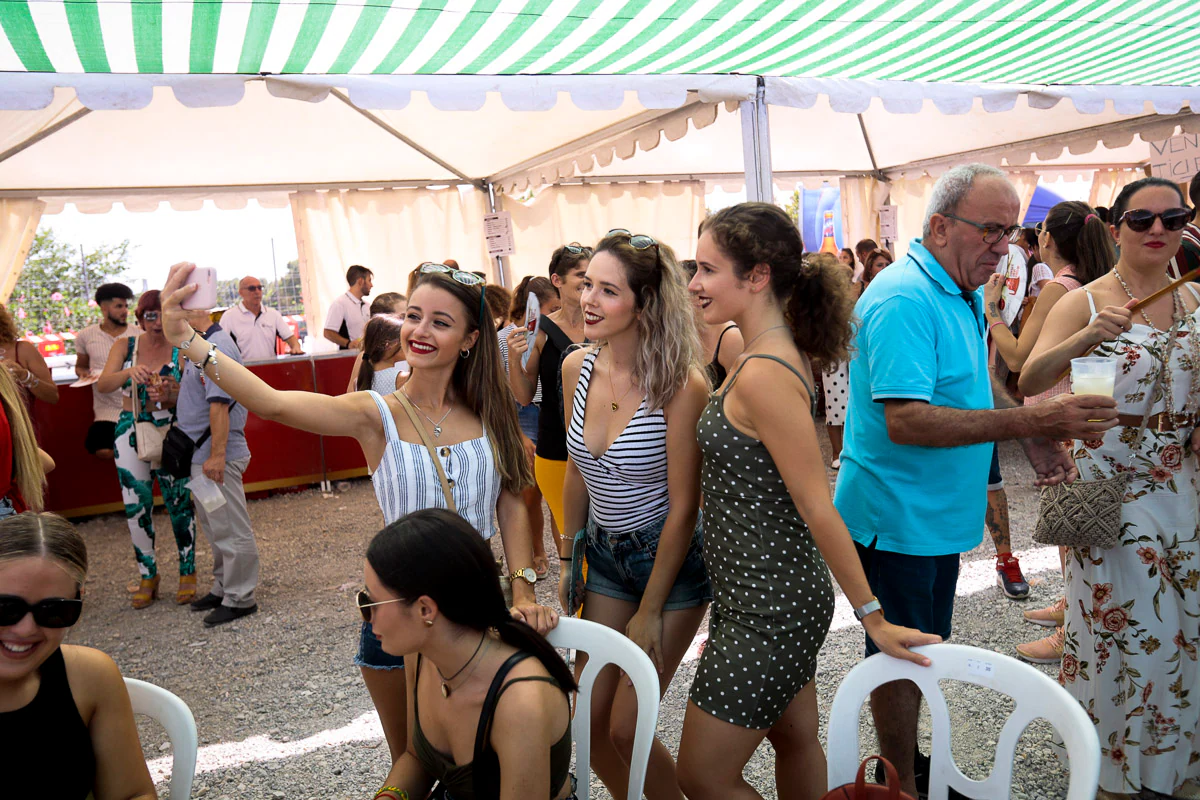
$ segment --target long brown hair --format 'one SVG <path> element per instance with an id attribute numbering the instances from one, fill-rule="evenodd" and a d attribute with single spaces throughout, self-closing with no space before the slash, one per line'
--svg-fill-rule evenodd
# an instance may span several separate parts
<path id="1" fill-rule="evenodd" d="M 539 304 L 543 305 L 553 299 L 558 297 L 558 291 L 553 285 L 548 278 L 537 276 L 525 276 L 516 287 L 513 293 L 511 305 L 509 311 L 509 320 L 523 326 L 528 296 L 531 292 L 538 298 Z"/>
<path id="2" fill-rule="evenodd" d="M 21 390 L 8 369 L 0 367 L 0 402 L 7 417 L 11 435 L 13 460 L 12 467 L 17 488 L 30 509 L 41 511 L 44 505 L 44 495 L 46 480 L 32 423 L 22 397 Z"/>
<path id="3" fill-rule="evenodd" d="M 634 295 L 639 343 L 633 365 L 633 380 L 646 393 L 648 409 L 654 411 L 665 407 L 686 384 L 692 367 L 699 367 L 700 345 L 695 320 L 683 273 L 670 247 L 661 243 L 642 249 L 633 248 L 630 235 L 617 233 L 604 238 L 596 247 L 595 253 L 609 252 L 624 268 L 625 277 Z M 603 346 L 600 341 L 593 348 Z"/>
<path id="4" fill-rule="evenodd" d="M 364 330 L 360 370 L 357 377 L 356 390 L 363 391 L 370 389 L 375 372 L 375 363 L 381 361 L 396 350 L 401 341 L 402 322 L 399 318 L 389 313 L 385 313 L 372 317 L 367 323 Z"/>
<path id="5" fill-rule="evenodd" d="M 744 280 L 759 263 L 769 265 L 772 292 L 780 303 L 798 349 L 824 364 L 831 364 L 847 360 L 852 333 L 851 322 L 854 304 L 846 269 L 830 254 L 805 255 L 802 238 L 796 225 L 784 211 L 775 205 L 759 202 L 747 202 L 723 209 L 703 222 L 702 231 L 708 232 L 716 245 L 735 264 L 735 276 Z"/>
<path id="6" fill-rule="evenodd" d="M 533 483 L 533 474 L 523 445 L 515 401 L 503 371 L 497 335 L 493 335 L 491 319 L 482 331 L 479 316 L 483 302 L 482 285 L 467 286 L 442 273 L 424 273 L 417 283 L 417 287 L 428 284 L 452 294 L 465 308 L 468 331 L 481 331 L 476 343 L 468 352 L 468 356 L 457 360 L 452 377 L 452 385 L 457 398 L 479 416 L 495 448 L 503 488 L 518 494 Z"/>
<path id="7" fill-rule="evenodd" d="M 13 317 L 4 304 L 0 303 L 0 341 L 15 342 L 20 338 L 20 333 L 17 325 Z"/>

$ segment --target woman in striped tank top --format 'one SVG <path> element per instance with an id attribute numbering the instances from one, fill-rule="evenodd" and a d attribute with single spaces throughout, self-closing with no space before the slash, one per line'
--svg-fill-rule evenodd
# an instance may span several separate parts
<path id="1" fill-rule="evenodd" d="M 701 553 L 702 536 L 698 513 L 700 454 L 694 431 L 707 397 L 707 383 L 699 367 L 699 345 L 683 274 L 669 248 L 646 236 L 616 230 L 601 241 L 588 265 L 581 298 L 586 336 L 596 344 L 568 355 L 562 368 L 568 459 L 564 489 L 565 530 L 586 538 L 587 578 L 583 617 L 623 632 L 648 653 L 660 672 L 660 691 L 664 693 L 700 624 L 712 596 Z M 597 679 L 592 698 L 592 766 L 615 798 L 626 794 L 637 704 L 632 689 L 611 666 Z M 671 753 L 656 739 L 651 752 L 644 794 L 651 800 L 682 800 Z M 562 592 L 571 572 L 563 567 Z"/>
<path id="2" fill-rule="evenodd" d="M 448 477 L 457 512 L 487 539 L 499 526 L 509 569 L 526 577 L 513 579 L 514 614 L 543 634 L 558 622 L 554 610 L 535 604 L 533 589 L 532 533 L 520 492 L 533 481 L 531 471 L 521 440 L 516 411 L 500 367 L 499 348 L 476 276 L 439 265 L 423 265 L 406 313 L 401 336 L 412 372 L 396 393 L 385 397 L 370 390 L 335 396 L 299 391 L 277 391 L 231 359 L 208 359 L 209 350 L 186 323 L 180 302 L 195 290 L 185 284 L 193 264 L 174 265 L 163 291 L 164 334 L 226 392 L 258 416 L 317 434 L 355 437 L 363 450 L 386 524 L 419 509 L 447 506 L 436 466 L 396 395 L 402 391 L 413 404 Z M 407 698 L 402 659 L 383 652 L 370 627 L 363 626 L 357 662 L 378 711 L 394 764 L 407 749 Z"/>

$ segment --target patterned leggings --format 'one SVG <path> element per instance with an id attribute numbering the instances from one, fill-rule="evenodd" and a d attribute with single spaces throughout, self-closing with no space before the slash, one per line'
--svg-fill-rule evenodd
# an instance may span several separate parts
<path id="1" fill-rule="evenodd" d="M 196 524 L 187 478 L 177 479 L 165 471 L 152 469 L 150 464 L 137 458 L 134 422 L 132 412 L 122 412 L 116 427 L 116 463 L 127 520 L 141 577 L 150 580 L 157 575 L 155 552 L 155 534 L 152 521 L 153 501 L 153 480 L 157 478 L 174 533 L 179 553 L 180 576 L 195 574 L 194 551 Z"/>

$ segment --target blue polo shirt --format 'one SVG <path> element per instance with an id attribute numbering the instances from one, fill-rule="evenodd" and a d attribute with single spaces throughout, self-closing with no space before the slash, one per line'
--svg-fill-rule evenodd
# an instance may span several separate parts
<path id="1" fill-rule="evenodd" d="M 982 289 L 965 294 L 918 239 L 913 241 L 905 258 L 883 270 L 862 295 L 855 309 L 859 321 L 849 373 L 849 397 L 844 444 L 834 501 L 854 540 L 868 547 L 875 539 L 880 550 L 919 556 L 936 556 L 970 551 L 982 541 L 992 443 L 943 448 L 895 444 L 888 436 L 883 400 L 920 400 L 936 406 L 964 409 L 993 409 L 993 396 L 987 364 Z"/>

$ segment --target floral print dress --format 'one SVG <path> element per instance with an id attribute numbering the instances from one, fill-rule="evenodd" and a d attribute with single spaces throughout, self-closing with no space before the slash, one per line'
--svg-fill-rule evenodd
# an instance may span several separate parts
<path id="1" fill-rule="evenodd" d="M 1074 456 L 1082 480 L 1103 479 L 1125 470 L 1132 472 L 1122 511 L 1120 543 L 1111 549 L 1073 548 L 1068 551 L 1066 580 L 1068 604 L 1060 682 L 1080 702 L 1098 728 L 1102 756 L 1100 788 L 1110 792 L 1135 794 L 1143 787 L 1168 795 L 1175 794 L 1185 781 L 1200 778 L 1200 674 L 1196 655 L 1200 637 L 1200 552 L 1197 545 L 1200 520 L 1196 455 L 1190 451 L 1191 424 L 1182 424 L 1180 431 L 1159 431 L 1151 424 L 1135 454 L 1136 427 L 1115 427 L 1102 440 L 1074 442 Z M 1158 380 L 1169 333 L 1136 323 L 1130 332 L 1100 346 L 1093 355 L 1120 359 L 1114 392 L 1120 414 L 1141 416 L 1153 391 L 1153 414 L 1166 410 L 1166 392 Z M 1197 310 L 1180 326 L 1170 362 L 1174 411 L 1197 413 L 1193 384 L 1196 368 Z"/>

